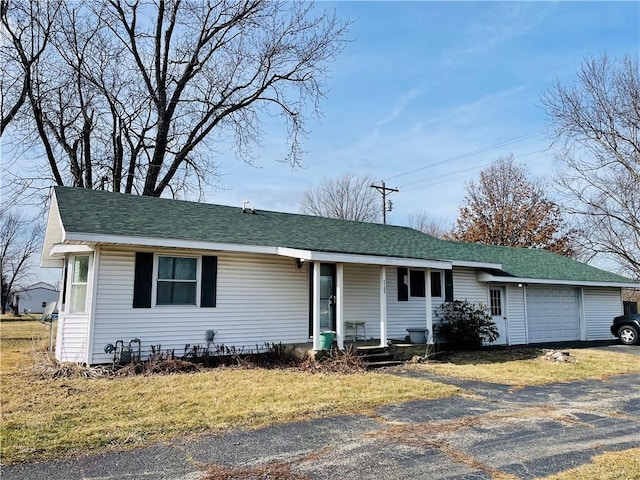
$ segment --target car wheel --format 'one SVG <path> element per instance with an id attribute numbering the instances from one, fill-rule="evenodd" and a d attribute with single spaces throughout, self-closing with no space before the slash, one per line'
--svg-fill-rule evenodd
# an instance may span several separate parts
<path id="1" fill-rule="evenodd" d="M 628 326 L 622 326 L 618 331 L 618 335 L 621 342 L 626 345 L 633 345 L 637 343 L 639 336 L 638 332 L 634 327 Z"/>

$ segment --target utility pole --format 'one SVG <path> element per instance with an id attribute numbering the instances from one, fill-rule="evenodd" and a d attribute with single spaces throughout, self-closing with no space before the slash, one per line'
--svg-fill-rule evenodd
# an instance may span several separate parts
<path id="1" fill-rule="evenodd" d="M 382 196 L 382 203 L 383 223 L 386 224 L 386 212 L 391 210 L 391 203 L 389 200 L 389 207 L 387 207 L 387 202 L 386 198 L 387 196 L 387 192 L 398 192 L 399 190 L 395 188 L 386 187 L 385 183 L 383 180 L 380 185 L 371 184 L 369 187 L 374 188 L 380 192 Z"/>

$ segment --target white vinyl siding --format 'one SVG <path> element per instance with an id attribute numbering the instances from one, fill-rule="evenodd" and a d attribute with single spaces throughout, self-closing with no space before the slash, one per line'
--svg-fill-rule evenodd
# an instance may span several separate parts
<path id="1" fill-rule="evenodd" d="M 366 333 L 368 338 L 380 338 L 380 267 L 367 265 L 344 264 L 344 322 L 362 321 L 366 322 Z M 390 276 L 388 272 L 387 277 L 387 283 Z"/>
<path id="2" fill-rule="evenodd" d="M 88 347 L 88 316 L 84 315 L 80 316 L 76 315 L 59 313 L 57 332 L 55 356 L 61 362 L 88 363 L 87 349 Z"/>
<path id="3" fill-rule="evenodd" d="M 526 323 L 524 295 L 524 287 L 517 287 L 517 285 L 509 285 L 506 287 L 507 293 L 507 319 L 509 332 L 508 335 L 510 345 L 526 344 L 527 340 Z"/>
<path id="4" fill-rule="evenodd" d="M 586 340 L 597 340 L 614 338 L 611 334 L 610 328 L 613 322 L 614 317 L 623 314 L 623 306 L 620 288 L 606 288 L 584 287 L 583 291 L 584 311 L 586 323 Z"/>
<path id="5" fill-rule="evenodd" d="M 135 252 L 104 249 L 101 254 L 101 265 L 96 306 L 92 363 L 111 362 L 112 356 L 103 353 L 103 345 L 120 340 L 127 342 L 133 338 L 140 338 L 144 356 L 152 345 L 160 345 L 161 351 L 175 349 L 176 355 L 184 355 L 185 345 L 206 345 L 206 330 L 216 330 L 214 344 L 255 350 L 256 346 L 263 347 L 265 343 L 298 343 L 308 341 L 308 273 L 306 268 L 297 269 L 293 259 L 266 255 L 218 254 L 217 289 L 217 308 L 200 308 L 196 306 L 182 306 L 171 308 L 132 308 L 133 297 Z M 166 251 L 170 255 L 199 255 L 196 251 L 182 252 Z M 208 256 L 212 252 L 199 252 Z"/>
<path id="6" fill-rule="evenodd" d="M 453 267 L 454 300 L 468 301 L 475 303 L 482 303 L 483 305 L 487 305 L 487 291 L 486 284 L 478 282 L 476 270 L 470 268 L 458 267 Z"/>

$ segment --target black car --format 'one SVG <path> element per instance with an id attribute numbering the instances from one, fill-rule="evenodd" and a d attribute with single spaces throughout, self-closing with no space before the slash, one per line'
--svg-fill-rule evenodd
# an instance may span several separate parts
<path id="1" fill-rule="evenodd" d="M 640 313 L 624 315 L 614 318 L 613 323 L 611 327 L 611 331 L 613 335 L 619 338 L 620 342 L 626 345 L 634 345 L 639 343 L 640 337 Z"/>

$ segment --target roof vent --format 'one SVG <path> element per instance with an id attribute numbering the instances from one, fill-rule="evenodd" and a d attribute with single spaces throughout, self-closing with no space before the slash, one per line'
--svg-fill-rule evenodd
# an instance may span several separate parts
<path id="1" fill-rule="evenodd" d="M 251 202 L 247 200 L 246 200 L 243 202 L 242 213 L 247 213 L 247 209 Z M 249 213 L 256 214 L 256 212 L 254 206 L 251 206 L 251 212 Z"/>

